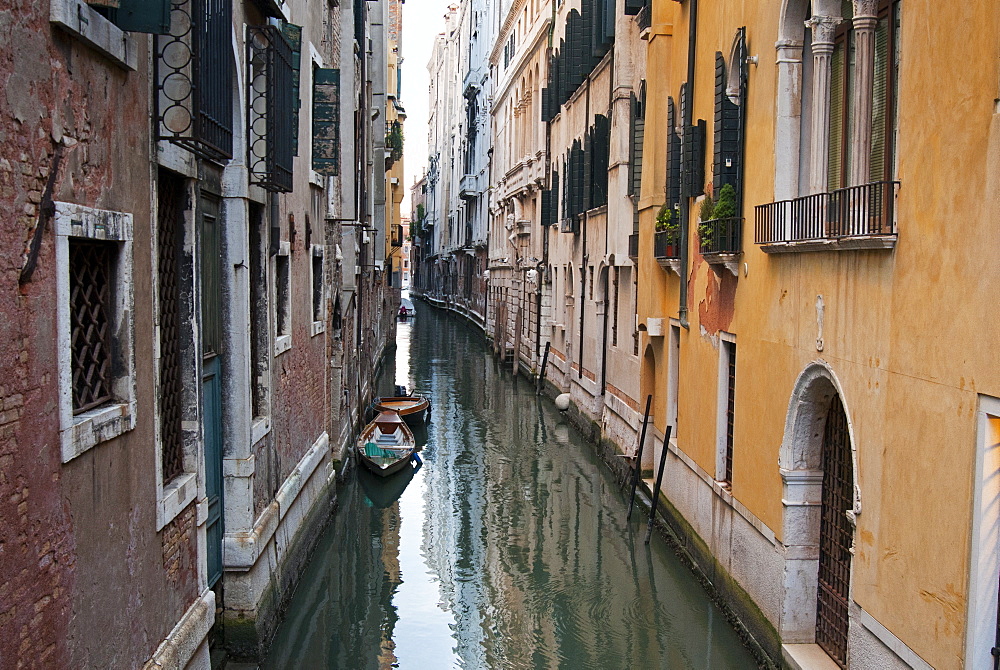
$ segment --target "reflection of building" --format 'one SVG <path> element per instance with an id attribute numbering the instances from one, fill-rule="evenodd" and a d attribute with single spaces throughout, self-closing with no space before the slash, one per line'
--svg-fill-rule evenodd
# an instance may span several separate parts
<path id="1" fill-rule="evenodd" d="M 648 42 L 646 133 L 639 238 L 642 394 L 653 393 L 657 453 L 667 426 L 673 429 L 665 491 L 705 548 L 704 562 L 729 573 L 715 582 L 734 592 L 733 603 L 755 603 L 747 618 L 773 657 L 821 647 L 839 666 L 993 668 L 1000 566 L 1000 458 L 996 457 L 1000 419 L 1000 363 L 990 302 L 998 281 L 993 248 L 997 229 L 986 212 L 1000 195 L 996 158 L 1000 150 L 995 39 L 969 32 L 960 41 L 931 25 L 997 25 L 998 3 L 917 3 L 906 0 L 789 0 L 761 3 L 654 0 L 640 5 Z M 711 215 L 704 203 L 712 195 L 717 203 Z"/>

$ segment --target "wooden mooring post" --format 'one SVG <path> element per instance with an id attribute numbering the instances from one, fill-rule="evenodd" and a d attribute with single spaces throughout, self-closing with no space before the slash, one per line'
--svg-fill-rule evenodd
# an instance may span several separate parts
<path id="1" fill-rule="evenodd" d="M 536 395 L 540 394 L 543 386 L 550 346 L 550 342 L 548 340 L 545 345 L 541 366 L 536 385 Z"/>
<path id="2" fill-rule="evenodd" d="M 626 520 L 630 519 L 638 483 L 641 475 L 642 465 L 642 457 L 651 404 L 652 395 L 650 393 L 647 398 L 643 420 L 636 457 L 636 463 L 632 479 L 631 487 L 631 491 Z"/>
<path id="3" fill-rule="evenodd" d="M 645 540 L 645 544 L 649 544 L 650 540 L 661 486 L 667 454 L 669 450 L 668 446 L 672 427 L 668 425 L 665 433 L 655 486 L 652 494 L 651 507 Z"/>

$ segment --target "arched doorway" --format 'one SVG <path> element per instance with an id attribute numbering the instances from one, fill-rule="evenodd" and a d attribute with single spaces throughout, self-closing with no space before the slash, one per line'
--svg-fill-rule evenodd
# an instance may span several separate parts
<path id="1" fill-rule="evenodd" d="M 832 369 L 824 361 L 817 361 L 801 372 L 791 395 L 779 461 L 783 483 L 783 543 L 785 547 L 784 590 L 780 627 L 782 641 L 787 644 L 819 644 L 842 668 L 847 665 L 852 544 L 854 539 L 854 519 L 860 512 L 851 424 L 840 385 Z"/>
<path id="2" fill-rule="evenodd" d="M 842 667 L 846 667 L 847 656 L 851 562 L 854 527 L 846 512 L 853 509 L 853 468 L 850 439 L 846 415 L 839 395 L 833 395 L 825 423 L 822 450 L 822 467 L 823 471 L 816 623 L 816 642 Z"/>

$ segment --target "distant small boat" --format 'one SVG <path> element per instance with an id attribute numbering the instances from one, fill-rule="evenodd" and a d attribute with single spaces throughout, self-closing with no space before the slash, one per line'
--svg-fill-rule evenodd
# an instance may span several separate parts
<path id="1" fill-rule="evenodd" d="M 401 320 L 415 315 L 415 309 L 413 304 L 408 298 L 401 298 L 401 302 L 398 315 Z"/>
<path id="2" fill-rule="evenodd" d="M 413 425 L 423 422 L 430 413 L 430 403 L 425 397 L 417 395 L 408 395 L 406 396 L 378 397 L 373 400 L 372 407 L 376 412 L 394 412 L 400 415 L 406 423 Z"/>
<path id="3" fill-rule="evenodd" d="M 390 411 L 383 411 L 363 429 L 358 439 L 357 452 L 359 459 L 363 465 L 376 475 L 386 477 L 400 470 L 408 465 L 415 452 L 416 447 L 413 434 L 396 412 Z"/>

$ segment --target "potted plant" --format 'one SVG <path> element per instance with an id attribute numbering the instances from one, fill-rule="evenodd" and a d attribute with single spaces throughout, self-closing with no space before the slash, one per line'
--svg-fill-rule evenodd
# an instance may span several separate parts
<path id="1" fill-rule="evenodd" d="M 664 204 L 657 214 L 655 222 L 655 229 L 657 233 L 664 233 L 666 243 L 663 248 L 663 257 L 670 258 L 674 258 L 678 256 L 676 247 L 677 239 L 677 234 L 679 230 L 678 214 L 674 208 Z"/>

